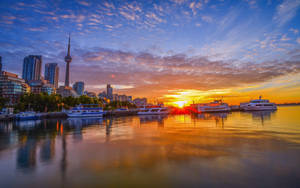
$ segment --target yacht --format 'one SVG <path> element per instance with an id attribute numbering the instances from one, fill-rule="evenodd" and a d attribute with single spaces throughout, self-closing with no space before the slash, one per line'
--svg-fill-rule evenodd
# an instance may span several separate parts
<path id="1" fill-rule="evenodd" d="M 156 115 L 169 114 L 170 112 L 168 108 L 166 107 L 161 106 L 163 105 L 147 105 L 146 107 L 146 105 L 142 107 L 138 109 L 138 110 L 137 114 L 140 115 Z"/>
<path id="2" fill-rule="evenodd" d="M 230 111 L 230 108 L 227 103 L 223 103 L 222 100 L 216 100 L 214 101 L 209 103 L 205 103 L 193 104 L 191 105 L 194 112 L 196 113 L 213 112 L 226 112 Z"/>
<path id="3" fill-rule="evenodd" d="M 77 106 L 73 108 L 72 108 L 65 113 L 69 116 L 67 117 L 102 117 L 105 112 L 104 113 L 103 109 L 96 104 L 81 104 Z"/>
<path id="4" fill-rule="evenodd" d="M 274 103 L 270 103 L 269 100 L 264 99 L 263 100 L 261 96 L 260 95 L 259 99 L 249 101 L 251 102 L 246 103 L 242 103 L 240 104 L 240 108 L 245 111 L 253 111 L 270 110 L 277 110 L 277 105 Z"/>
<path id="5" fill-rule="evenodd" d="M 34 120 L 38 119 L 38 114 L 37 116 L 36 112 L 30 111 L 26 111 L 28 112 L 21 112 L 17 114 L 16 115 L 16 119 L 19 120 Z"/>

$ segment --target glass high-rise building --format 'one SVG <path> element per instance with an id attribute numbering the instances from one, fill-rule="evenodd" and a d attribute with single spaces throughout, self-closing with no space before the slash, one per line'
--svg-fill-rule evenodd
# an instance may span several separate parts
<path id="1" fill-rule="evenodd" d="M 34 80 L 40 80 L 41 78 L 42 59 L 42 56 L 36 55 L 30 55 L 26 57 L 25 56 L 23 63 L 23 71 L 22 78 L 27 82 Z"/>
<path id="2" fill-rule="evenodd" d="M 49 63 L 45 65 L 45 70 L 44 74 L 45 80 L 48 80 L 50 84 L 51 84 L 56 88 L 58 88 L 59 72 L 59 68 L 57 64 L 58 63 Z"/>
<path id="3" fill-rule="evenodd" d="M 76 82 L 73 86 L 73 88 L 76 92 L 78 95 L 83 95 L 84 93 L 84 82 Z"/>

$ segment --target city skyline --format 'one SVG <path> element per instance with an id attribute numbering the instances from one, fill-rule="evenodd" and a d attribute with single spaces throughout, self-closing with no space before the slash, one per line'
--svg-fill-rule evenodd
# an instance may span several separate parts
<path id="1" fill-rule="evenodd" d="M 70 69 L 70 84 L 80 80 L 85 82 L 85 86 L 88 91 L 98 92 L 105 90 L 106 84 L 111 83 L 114 88 L 122 93 L 136 97 L 144 96 L 152 100 L 157 99 L 174 104 L 190 103 L 194 101 L 206 101 L 221 97 L 229 103 L 237 103 L 262 96 L 278 103 L 289 102 L 300 102 L 300 80 L 300 37 L 299 33 L 300 25 L 297 21 L 300 17 L 299 13 L 300 1 L 285 0 L 281 1 L 201 1 L 176 0 L 162 2 L 126 1 L 105 1 L 98 3 L 94 1 L 77 1 L 73 4 L 47 1 L 35 1 L 31 3 L 14 1 L 1 1 L 1 42 L 0 52 L 4 69 L 21 75 L 23 58 L 31 54 L 43 55 L 43 64 L 57 62 L 60 69 L 60 85 L 64 85 L 65 77 L 65 66 L 64 58 L 67 53 L 66 48 L 67 34 L 72 33 L 72 47 L 71 52 L 73 60 Z M 26 21 L 30 21 L 28 26 L 23 25 Z M 24 27 L 21 31 L 17 28 Z"/>

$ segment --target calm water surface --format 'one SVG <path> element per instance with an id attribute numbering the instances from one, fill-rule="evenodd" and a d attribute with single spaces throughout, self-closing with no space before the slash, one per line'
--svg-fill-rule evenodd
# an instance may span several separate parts
<path id="1" fill-rule="evenodd" d="M 31 121 L 0 123 L 0 187 L 94 187 L 98 186 L 119 187 L 134 186 L 197 187 L 201 186 L 218 187 L 300 187 L 300 106 L 293 107 L 281 107 L 275 112 L 257 112 L 253 113 L 239 112 L 212 114 L 204 114 L 195 116 L 187 115 L 153 116 L 139 116 L 99 119 L 74 119 Z"/>

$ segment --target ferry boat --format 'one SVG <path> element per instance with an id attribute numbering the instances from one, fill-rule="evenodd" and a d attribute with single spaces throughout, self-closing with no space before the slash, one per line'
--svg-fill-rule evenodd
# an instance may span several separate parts
<path id="1" fill-rule="evenodd" d="M 204 103 L 194 104 L 192 105 L 192 109 L 197 113 L 214 112 L 226 112 L 230 111 L 230 108 L 227 103 L 223 103 L 222 100 L 215 100 L 215 101 L 208 103 Z"/>
<path id="2" fill-rule="evenodd" d="M 147 105 L 146 107 L 146 105 L 142 107 L 138 109 L 138 110 L 137 114 L 140 115 L 159 115 L 168 114 L 170 113 L 169 108 L 165 107 L 164 107 L 161 105 Z"/>
<path id="3" fill-rule="evenodd" d="M 259 99 L 249 101 L 251 102 L 246 103 L 242 103 L 240 104 L 240 108 L 245 111 L 254 111 L 271 110 L 277 110 L 277 105 L 274 103 L 270 103 L 269 100 L 264 99 L 263 100 L 261 96 L 260 95 Z"/>
<path id="4" fill-rule="evenodd" d="M 77 106 L 72 108 L 65 113 L 69 116 L 67 117 L 102 117 L 104 113 L 105 113 L 101 107 L 98 107 L 98 104 L 81 104 Z"/>
<path id="5" fill-rule="evenodd" d="M 38 119 L 38 114 L 37 116 L 36 112 L 30 111 L 26 111 L 28 112 L 21 112 L 17 114 L 16 115 L 16 119 L 19 120 L 34 120 Z"/>

